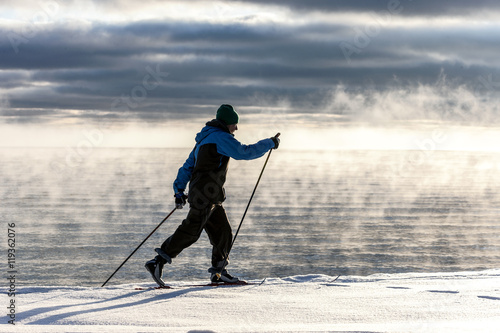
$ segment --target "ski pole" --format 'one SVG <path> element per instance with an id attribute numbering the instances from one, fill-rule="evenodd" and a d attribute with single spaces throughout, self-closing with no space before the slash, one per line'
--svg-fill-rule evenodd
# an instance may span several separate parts
<path id="1" fill-rule="evenodd" d="M 155 233 L 158 228 L 172 215 L 177 208 L 176 206 L 158 225 L 137 247 L 125 260 L 102 285 L 103 288 L 106 284 L 115 274 L 132 256 L 147 240 L 151 236 Z"/>
<path id="2" fill-rule="evenodd" d="M 226 265 L 228 264 L 229 254 L 234 244 L 240 230 L 243 222 L 248 210 L 255 193 L 260 181 L 267 164 L 270 157 L 273 149 L 271 149 L 268 154 L 265 162 L 262 169 L 257 181 L 245 210 L 239 225 L 228 250 L 228 251 L 225 256 L 225 260 L 223 261 L 223 265 L 219 273 L 217 273 L 217 277 L 220 278 L 222 273 L 224 270 Z M 280 132 L 275 135 L 276 138 L 280 136 Z"/>

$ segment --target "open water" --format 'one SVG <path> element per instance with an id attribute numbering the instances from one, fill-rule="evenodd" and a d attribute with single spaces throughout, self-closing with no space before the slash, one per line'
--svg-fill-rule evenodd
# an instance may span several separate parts
<path id="1" fill-rule="evenodd" d="M 500 268 L 500 154 L 469 152 L 409 151 L 296 151 L 276 150 L 272 155 L 231 254 L 230 272 L 244 279 L 255 279 L 317 273 L 332 275 L 367 275 L 377 273 L 419 272 L 445 272 Z M 16 271 L 16 284 L 27 285 L 100 286 L 108 277 L 173 208 L 172 183 L 179 168 L 189 153 L 189 149 L 94 149 L 82 151 L 80 155 L 73 149 L 2 149 L 0 153 L 0 212 L 4 276 L 8 270 L 7 248 L 10 228 L 15 235 L 15 258 L 10 260 Z M 237 227 L 264 162 L 263 158 L 253 161 L 231 161 L 226 190 L 227 198 L 225 206 L 234 229 Z M 175 229 L 187 213 L 185 209 L 176 212 L 118 272 L 109 284 L 151 281 L 143 264 L 155 255 L 154 251 Z M 196 280 L 208 278 L 211 249 L 207 238 L 204 234 L 198 242 L 179 255 L 165 271 L 164 280 Z"/>

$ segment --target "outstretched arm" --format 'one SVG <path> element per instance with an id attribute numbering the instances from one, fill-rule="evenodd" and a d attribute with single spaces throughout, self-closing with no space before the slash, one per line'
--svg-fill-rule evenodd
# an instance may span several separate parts
<path id="1" fill-rule="evenodd" d="M 217 145 L 217 151 L 221 154 L 232 158 L 238 160 L 250 160 L 255 159 L 261 157 L 268 151 L 276 146 L 275 142 L 270 138 L 261 140 L 254 144 L 246 145 L 241 143 L 231 135 L 225 133 L 219 137 L 219 141 Z"/>

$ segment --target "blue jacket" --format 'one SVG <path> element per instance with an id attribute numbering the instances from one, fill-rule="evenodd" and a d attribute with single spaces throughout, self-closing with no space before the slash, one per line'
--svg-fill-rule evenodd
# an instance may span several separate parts
<path id="1" fill-rule="evenodd" d="M 211 120 L 196 136 L 196 144 L 189 156 L 183 165 L 178 171 L 177 177 L 173 185 L 175 193 L 185 190 L 189 181 L 189 191 L 188 195 L 190 204 L 198 208 L 204 207 L 208 204 L 220 203 L 224 201 L 225 195 L 223 186 L 225 182 L 229 158 L 240 160 L 251 160 L 261 157 L 275 145 L 272 139 L 265 139 L 251 145 L 245 145 L 240 143 L 229 131 L 227 127 L 221 122 L 217 120 Z"/>

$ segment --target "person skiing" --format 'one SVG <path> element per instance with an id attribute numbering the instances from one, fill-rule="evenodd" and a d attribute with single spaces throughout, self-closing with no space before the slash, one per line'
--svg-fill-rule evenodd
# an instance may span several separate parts
<path id="1" fill-rule="evenodd" d="M 234 283 L 240 280 L 230 275 L 225 268 L 228 263 L 227 253 L 230 249 L 232 238 L 232 230 L 222 203 L 225 199 L 224 185 L 230 158 L 238 160 L 251 160 L 261 157 L 269 150 L 278 148 L 280 141 L 278 137 L 263 139 L 252 145 L 245 145 L 239 142 L 234 136 L 234 132 L 238 129 L 239 115 L 230 104 L 222 104 L 216 112 L 216 118 L 206 123 L 205 127 L 195 136 L 196 144 L 183 165 L 179 170 L 173 185 L 176 209 L 181 209 L 188 201 L 190 208 L 188 214 L 172 235 L 165 240 L 160 248 L 154 249 L 158 254 L 152 259 L 146 262 L 145 267 L 159 286 L 165 286 L 162 276 L 164 264 L 171 262 L 180 252 L 197 241 L 204 229 L 207 234 L 213 248 L 211 261 L 212 267 L 208 270 L 211 275 L 211 282 L 219 282 Z M 186 187 L 189 182 L 189 193 L 185 194 Z"/>

